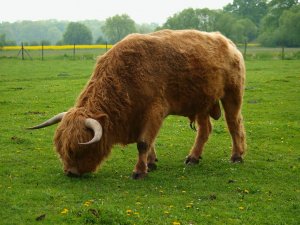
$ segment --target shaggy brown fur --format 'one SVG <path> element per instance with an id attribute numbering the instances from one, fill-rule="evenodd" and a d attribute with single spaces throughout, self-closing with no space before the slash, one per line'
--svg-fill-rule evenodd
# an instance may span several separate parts
<path id="1" fill-rule="evenodd" d="M 79 174 L 96 170 L 101 161 L 108 156 L 114 144 L 121 144 L 138 143 L 146 148 L 139 148 L 139 158 L 134 170 L 134 178 L 143 177 L 147 172 L 147 165 L 154 165 L 156 158 L 154 142 L 165 117 L 169 115 L 179 115 L 187 117 L 192 121 L 196 121 L 199 127 L 195 143 L 185 163 L 194 163 L 199 161 L 205 143 L 211 131 L 210 116 L 215 119 L 219 118 L 221 114 L 219 100 L 221 100 L 229 129 L 233 140 L 232 161 L 242 161 L 241 157 L 245 151 L 245 134 L 242 120 L 241 109 L 245 76 L 244 62 L 242 56 L 233 43 L 219 33 L 208 33 L 191 30 L 176 31 L 164 30 L 145 35 L 141 34 L 131 34 L 117 44 L 98 60 L 92 76 L 87 85 L 79 97 L 74 108 L 70 109 L 58 128 L 54 140 L 57 150 L 65 166 L 65 170 L 71 172 L 75 171 Z M 99 143 L 88 146 L 80 146 L 78 142 L 89 141 L 94 134 L 84 126 L 84 119 L 91 118 L 98 120 L 103 127 L 103 135 Z"/>

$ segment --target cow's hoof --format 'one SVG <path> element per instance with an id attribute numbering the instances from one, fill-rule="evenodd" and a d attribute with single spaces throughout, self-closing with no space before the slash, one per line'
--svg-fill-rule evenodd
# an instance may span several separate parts
<path id="1" fill-rule="evenodd" d="M 78 178 L 82 176 L 80 174 L 76 174 L 69 171 L 64 173 L 66 174 L 65 175 L 69 176 L 67 177 Z"/>
<path id="2" fill-rule="evenodd" d="M 231 162 L 234 163 L 243 163 L 243 158 L 239 155 L 232 155 L 231 158 Z"/>
<path id="3" fill-rule="evenodd" d="M 146 166 L 148 166 L 148 172 L 153 171 L 157 169 L 157 165 L 154 163 L 150 163 Z"/>
<path id="4" fill-rule="evenodd" d="M 193 157 L 189 156 L 188 155 L 185 161 L 185 164 L 188 165 L 194 165 L 199 164 L 200 159 L 203 159 L 200 157 L 197 159 Z"/>
<path id="5" fill-rule="evenodd" d="M 133 172 L 132 175 L 132 179 L 138 180 L 136 179 L 142 179 L 146 177 L 147 175 L 147 173 L 143 173 Z"/>

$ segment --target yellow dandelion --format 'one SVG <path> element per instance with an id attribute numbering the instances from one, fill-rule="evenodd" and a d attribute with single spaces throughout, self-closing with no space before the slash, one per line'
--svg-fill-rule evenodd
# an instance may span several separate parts
<path id="1" fill-rule="evenodd" d="M 61 212 L 61 214 L 66 214 L 70 211 L 66 208 L 64 208 Z"/>
<path id="2" fill-rule="evenodd" d="M 186 208 L 192 208 L 193 206 L 193 204 L 190 204 L 186 205 Z"/>
<path id="3" fill-rule="evenodd" d="M 180 222 L 176 221 L 175 222 L 174 220 L 173 225 L 180 225 Z"/>
<path id="4" fill-rule="evenodd" d="M 129 209 L 127 210 L 126 211 L 127 214 L 131 214 L 132 212 L 133 211 Z"/>
<path id="5" fill-rule="evenodd" d="M 244 207 L 242 206 L 239 207 L 240 210 L 244 210 Z"/>
<path id="6" fill-rule="evenodd" d="M 249 194 L 249 190 L 245 189 L 244 192 L 244 193 Z"/>
<path id="7" fill-rule="evenodd" d="M 134 212 L 133 214 L 137 216 L 139 216 L 139 212 Z"/>
<path id="8" fill-rule="evenodd" d="M 92 204 L 93 200 L 89 200 L 85 202 L 84 205 L 84 206 L 88 207 L 89 206 Z"/>

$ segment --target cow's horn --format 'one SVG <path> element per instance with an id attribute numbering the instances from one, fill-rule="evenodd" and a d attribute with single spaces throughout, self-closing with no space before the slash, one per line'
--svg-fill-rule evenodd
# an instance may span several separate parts
<path id="1" fill-rule="evenodd" d="M 57 123 L 61 121 L 66 113 L 67 112 L 63 112 L 61 113 L 60 113 L 56 115 L 48 120 L 44 122 L 43 123 L 33 127 L 27 128 L 28 129 L 38 129 L 46 127 Z"/>
<path id="2" fill-rule="evenodd" d="M 85 125 L 88 129 L 89 128 L 94 131 L 94 137 L 89 141 L 85 143 L 78 143 L 81 145 L 87 145 L 95 143 L 100 141 L 100 140 L 102 136 L 102 127 L 100 123 L 96 120 L 95 119 L 87 118 L 85 121 Z"/>

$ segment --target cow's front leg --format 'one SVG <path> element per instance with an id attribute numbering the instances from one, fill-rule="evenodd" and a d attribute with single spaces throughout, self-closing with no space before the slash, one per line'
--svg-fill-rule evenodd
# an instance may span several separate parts
<path id="1" fill-rule="evenodd" d="M 157 167 L 156 163 L 158 160 L 156 155 L 155 146 L 156 145 L 152 144 L 150 149 L 148 155 L 147 161 L 148 171 L 152 171 L 156 169 L 157 169 Z"/>
<path id="2" fill-rule="evenodd" d="M 138 155 L 138 160 L 137 162 L 134 170 L 132 176 L 133 179 L 137 179 L 144 178 L 147 174 L 148 171 L 147 162 L 149 148 L 150 148 L 148 143 L 144 141 L 140 141 L 137 143 Z"/>
<path id="3" fill-rule="evenodd" d="M 138 160 L 136 165 L 134 169 L 132 177 L 135 179 L 143 178 L 147 175 L 148 169 L 153 170 L 156 166 L 155 161 L 157 160 L 155 151 L 154 146 L 155 139 L 157 135 L 162 124 L 163 120 L 166 116 L 164 108 L 160 107 L 165 104 L 160 103 L 158 104 L 153 104 L 145 117 L 144 125 L 142 130 L 137 141 L 138 156 Z"/>

